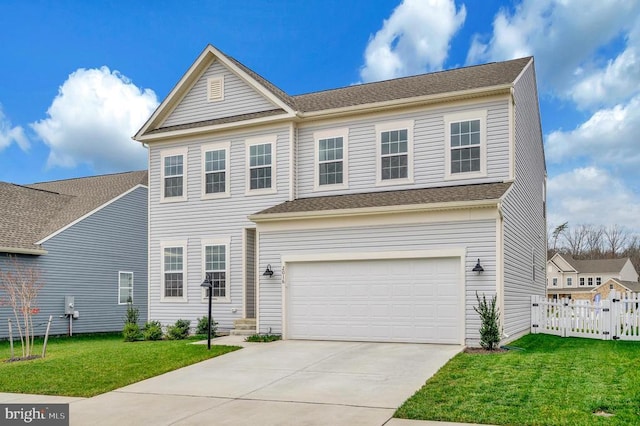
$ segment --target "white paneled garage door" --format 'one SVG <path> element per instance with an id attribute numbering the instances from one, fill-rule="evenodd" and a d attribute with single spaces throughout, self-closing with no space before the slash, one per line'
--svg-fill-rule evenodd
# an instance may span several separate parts
<path id="1" fill-rule="evenodd" d="M 364 260 L 341 261 L 291 262 L 286 264 L 286 337 L 292 339 L 348 340 L 359 341 L 441 343 L 461 344 L 463 339 L 463 308 L 459 258 Z"/>

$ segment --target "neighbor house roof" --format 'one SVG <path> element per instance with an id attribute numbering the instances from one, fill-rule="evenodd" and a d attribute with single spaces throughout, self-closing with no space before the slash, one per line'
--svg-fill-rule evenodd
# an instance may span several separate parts
<path id="1" fill-rule="evenodd" d="M 63 180 L 23 185 L 0 182 L 0 251 L 41 254 L 45 251 L 37 245 L 38 242 L 82 217 L 138 185 L 147 185 L 147 171 L 132 172 Z"/>
<path id="2" fill-rule="evenodd" d="M 603 259 L 581 260 L 575 259 L 571 256 L 565 255 L 558 253 L 557 255 L 566 261 L 574 269 L 579 273 L 619 273 L 630 258 L 607 259 Z"/>
<path id="3" fill-rule="evenodd" d="M 512 183 L 490 183 L 484 184 L 466 185 L 405 190 L 376 192 L 304 198 L 288 201 L 261 211 L 251 216 L 256 219 L 273 215 L 294 214 L 299 213 L 336 211 L 393 206 L 424 205 L 442 204 L 444 208 L 448 203 L 499 200 L 504 194 Z"/>
<path id="4" fill-rule="evenodd" d="M 551 289 L 547 289 L 547 294 L 563 294 L 584 293 L 589 292 L 597 288 L 595 287 L 577 287 L 575 288 L 571 288 Z"/>
<path id="5" fill-rule="evenodd" d="M 632 281 L 626 281 L 613 278 L 610 278 L 605 284 L 609 282 L 610 281 L 614 281 L 621 285 L 625 287 L 630 291 L 635 292 L 640 292 L 640 282 Z"/>
<path id="6" fill-rule="evenodd" d="M 385 102 L 424 97 L 438 97 L 458 95 L 474 91 L 504 88 L 513 84 L 524 69 L 533 59 L 531 56 L 507 61 L 490 63 L 370 83 L 356 84 L 345 87 L 297 95 L 290 95 L 234 58 L 209 45 L 198 59 L 204 61 L 207 55 L 214 55 L 232 63 L 283 104 L 282 106 L 301 115 L 350 107 L 381 104 Z M 281 108 L 275 107 L 274 109 L 248 114 L 182 124 L 178 126 L 168 126 L 156 128 L 145 128 L 150 122 L 154 122 L 155 118 L 143 126 L 138 136 L 155 134 L 225 124 L 278 115 L 286 116 L 287 112 Z M 157 116 L 159 111 L 164 109 L 165 99 L 152 117 Z M 204 72 L 200 67 L 193 65 L 193 72 Z"/>

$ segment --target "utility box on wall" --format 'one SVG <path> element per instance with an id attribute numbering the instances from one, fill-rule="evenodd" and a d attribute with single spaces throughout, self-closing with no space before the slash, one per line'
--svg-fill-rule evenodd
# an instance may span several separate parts
<path id="1" fill-rule="evenodd" d="M 74 296 L 65 296 L 65 315 L 73 315 L 75 308 L 74 310 L 75 305 L 74 300 Z"/>

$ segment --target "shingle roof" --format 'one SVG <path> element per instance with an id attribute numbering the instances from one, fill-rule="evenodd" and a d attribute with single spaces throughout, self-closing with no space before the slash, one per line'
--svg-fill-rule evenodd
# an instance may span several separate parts
<path id="1" fill-rule="evenodd" d="M 629 281 L 625 281 L 616 279 L 613 280 L 621 284 L 633 292 L 640 292 L 640 282 Z"/>
<path id="2" fill-rule="evenodd" d="M 485 64 L 364 84 L 358 84 L 345 87 L 291 96 L 232 57 L 226 57 L 294 111 L 304 113 L 363 105 L 433 95 L 439 95 L 512 84 L 532 58 L 528 57 L 501 62 L 496 62 Z M 263 112 L 234 116 L 216 120 L 207 120 L 175 126 L 162 127 L 145 132 L 149 134 L 163 133 L 169 131 L 202 127 L 285 113 L 281 108 Z"/>
<path id="3" fill-rule="evenodd" d="M 443 187 L 365 193 L 303 198 L 292 201 L 288 201 L 259 212 L 252 216 L 289 213 L 297 213 L 319 211 L 342 210 L 389 206 L 412 205 L 418 205 L 453 202 L 492 200 L 498 199 L 504 194 L 511 184 L 507 183 L 491 183 L 483 184 Z"/>
<path id="4" fill-rule="evenodd" d="M 142 171 L 132 172 L 38 183 L 24 186 L 0 182 L 0 247 L 15 249 L 38 250 L 37 242 L 139 184 L 147 185 L 147 171 Z"/>
<path id="5" fill-rule="evenodd" d="M 619 273 L 630 258 L 606 259 L 579 260 L 567 255 L 558 254 L 579 273 Z"/>
<path id="6" fill-rule="evenodd" d="M 547 294 L 560 294 L 579 293 L 583 293 L 589 292 L 595 289 L 597 287 L 577 287 L 575 288 L 571 288 L 551 289 L 547 289 Z"/>

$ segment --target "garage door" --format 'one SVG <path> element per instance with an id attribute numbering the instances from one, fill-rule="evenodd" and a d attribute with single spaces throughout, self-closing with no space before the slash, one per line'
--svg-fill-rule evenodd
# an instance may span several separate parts
<path id="1" fill-rule="evenodd" d="M 443 343 L 461 344 L 463 332 L 462 296 L 459 258 L 438 258 L 434 259 L 408 259 L 313 262 L 295 262 L 286 264 L 286 338 L 297 339 L 398 342 Z"/>

